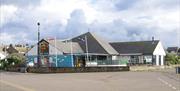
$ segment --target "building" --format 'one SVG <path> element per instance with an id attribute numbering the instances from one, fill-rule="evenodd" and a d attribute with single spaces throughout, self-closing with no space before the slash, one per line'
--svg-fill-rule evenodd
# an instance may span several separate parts
<path id="1" fill-rule="evenodd" d="M 3 47 L 0 46 L 0 60 L 4 59 L 5 57 L 6 59 L 6 54 L 3 50 Z"/>
<path id="2" fill-rule="evenodd" d="M 9 54 L 18 53 L 19 53 L 18 50 L 15 49 L 11 43 L 9 46 L 5 45 L 1 45 L 0 48 L 0 60 L 6 58 Z"/>
<path id="3" fill-rule="evenodd" d="M 2 49 L 8 53 L 8 54 L 19 53 L 18 50 L 15 49 L 11 43 L 8 48 L 7 46 L 6 50 L 4 46 L 4 49 Z"/>
<path id="4" fill-rule="evenodd" d="M 87 33 L 80 35 L 69 40 L 62 40 L 64 41 L 54 39 L 52 40 L 42 39 L 39 43 L 39 56 L 38 58 L 37 44 L 31 49 L 26 53 L 26 55 L 28 59 L 28 65 L 30 66 L 34 66 L 39 65 L 43 67 L 80 67 L 99 66 L 126 66 L 127 63 L 139 64 L 140 63 L 149 63 L 155 65 L 163 65 L 164 61 L 165 52 L 160 41 L 154 41 L 144 42 L 146 41 L 136 43 L 134 42 L 124 42 L 125 45 L 121 45 L 123 42 L 110 43 L 93 33 L 87 32 Z M 143 47 L 143 45 L 137 45 L 143 43 L 145 43 Z"/>
<path id="5" fill-rule="evenodd" d="M 41 63 L 43 66 L 62 67 L 76 67 L 95 66 L 105 66 L 109 65 L 113 66 L 120 65 L 120 61 L 112 60 L 112 56 L 114 55 L 118 55 L 118 52 L 115 51 L 109 43 L 97 37 L 95 34 L 89 32 L 84 34 L 71 39 L 72 40 L 59 41 L 61 40 L 46 40 L 44 39 L 40 41 L 40 49 Z M 26 53 L 31 64 L 32 62 L 36 64 L 37 64 L 37 45 L 35 45 L 31 50 Z M 45 50 L 41 49 L 43 48 L 45 48 L 41 46 L 46 46 Z M 48 62 L 45 61 L 48 60 Z"/>
<path id="6" fill-rule="evenodd" d="M 18 53 L 18 52 L 12 45 L 6 46 L 8 45 L 1 45 L 0 48 L 0 60 L 4 59 L 10 54 L 14 53 Z"/>
<path id="7" fill-rule="evenodd" d="M 164 49 L 160 41 L 158 40 L 153 40 L 151 41 L 142 41 L 126 42 L 114 42 L 110 43 L 114 49 L 116 49 L 117 52 L 118 50 L 119 56 L 116 58 L 114 59 L 121 59 L 123 58 L 129 60 L 129 64 L 133 65 L 134 64 L 145 64 L 160 65 L 164 65 L 164 58 L 166 54 Z"/>
<path id="8" fill-rule="evenodd" d="M 176 47 L 168 47 L 167 50 L 168 53 L 174 54 L 178 54 L 178 53 L 180 49 L 180 48 Z"/>
<path id="9" fill-rule="evenodd" d="M 166 51 L 168 54 L 174 54 L 178 56 L 180 56 L 180 48 L 178 47 L 168 47 Z"/>
<path id="10" fill-rule="evenodd" d="M 14 48 L 19 52 L 17 53 L 23 54 L 27 53 L 26 52 L 29 48 L 29 46 L 27 45 L 16 44 L 15 46 L 14 44 Z"/>

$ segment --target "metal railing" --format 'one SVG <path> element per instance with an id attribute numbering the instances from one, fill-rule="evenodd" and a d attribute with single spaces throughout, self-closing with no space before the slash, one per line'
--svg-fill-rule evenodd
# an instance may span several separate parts
<path id="1" fill-rule="evenodd" d="M 86 65 L 91 66 L 96 66 L 103 65 L 101 66 L 105 65 L 103 66 L 117 65 L 127 65 L 128 61 L 124 60 L 91 60 L 88 62 L 86 62 Z"/>

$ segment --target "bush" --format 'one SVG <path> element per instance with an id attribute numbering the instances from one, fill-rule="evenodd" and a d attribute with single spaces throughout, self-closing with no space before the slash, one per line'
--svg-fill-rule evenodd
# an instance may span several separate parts
<path id="1" fill-rule="evenodd" d="M 178 56 L 174 54 L 167 54 L 165 58 L 165 60 L 167 64 L 167 65 L 176 64 L 180 64 L 180 56 Z"/>
<path id="2" fill-rule="evenodd" d="M 14 53 L 12 54 L 11 54 L 7 56 L 7 60 L 4 59 L 0 61 L 1 65 L 0 69 L 3 69 L 9 67 L 17 67 L 21 66 L 25 64 L 25 58 L 22 54 Z"/>

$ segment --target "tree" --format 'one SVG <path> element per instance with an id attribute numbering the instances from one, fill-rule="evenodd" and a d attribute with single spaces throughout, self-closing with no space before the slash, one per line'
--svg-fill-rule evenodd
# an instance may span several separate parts
<path id="1" fill-rule="evenodd" d="M 165 60 L 167 64 L 167 65 L 176 64 L 180 64 L 180 56 L 178 56 L 174 54 L 167 54 L 165 58 Z"/>
<path id="2" fill-rule="evenodd" d="M 1 65 L 1 68 L 12 67 L 16 67 L 23 66 L 25 63 L 25 56 L 21 55 L 23 54 L 16 53 L 14 53 L 7 56 L 7 61 L 4 59 L 0 61 Z"/>

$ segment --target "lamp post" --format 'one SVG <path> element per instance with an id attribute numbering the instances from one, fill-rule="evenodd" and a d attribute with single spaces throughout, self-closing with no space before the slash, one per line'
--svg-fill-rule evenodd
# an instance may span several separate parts
<path id="1" fill-rule="evenodd" d="M 28 59 L 28 52 L 29 46 L 27 42 L 26 47 L 26 55 L 25 53 L 26 58 L 25 69 L 25 74 L 27 72 L 27 68 L 29 60 Z"/>
<path id="2" fill-rule="evenodd" d="M 38 41 L 37 54 L 38 52 L 37 59 L 37 66 L 40 67 L 40 47 L 39 43 L 40 39 L 40 23 L 39 22 L 37 23 L 38 27 Z"/>
<path id="3" fill-rule="evenodd" d="M 86 61 L 90 62 L 89 61 L 89 57 L 88 48 L 88 43 L 87 36 L 85 34 L 84 39 L 82 38 L 78 38 L 78 39 L 83 41 L 84 43 L 85 41 L 86 54 Z"/>
<path id="4" fill-rule="evenodd" d="M 7 48 L 5 44 L 5 51 L 4 49 L 5 53 L 5 62 L 7 62 Z"/>
<path id="5" fill-rule="evenodd" d="M 86 50 L 87 61 L 89 61 L 88 48 L 87 40 L 87 36 L 85 34 L 85 38 Z"/>

